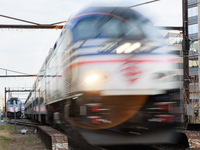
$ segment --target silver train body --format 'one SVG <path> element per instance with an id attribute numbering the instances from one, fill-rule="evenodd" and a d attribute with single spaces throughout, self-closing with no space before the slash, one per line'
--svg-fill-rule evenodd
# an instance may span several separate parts
<path id="1" fill-rule="evenodd" d="M 49 53 L 45 60 L 37 78 L 33 86 L 33 90 L 29 95 L 25 104 L 25 113 L 28 117 L 51 124 L 70 124 L 80 136 L 90 143 L 100 145 L 140 143 L 162 143 L 173 142 L 172 134 L 171 130 L 180 119 L 179 111 L 174 107 L 179 105 L 179 87 L 181 82 L 178 80 L 181 74 L 181 70 L 177 66 L 181 64 L 181 60 L 175 49 L 172 51 L 164 44 L 163 39 L 152 25 L 150 21 L 132 9 L 120 7 L 119 8 L 109 7 L 92 7 L 84 10 L 68 21 L 63 28 L 59 37 L 53 48 Z"/>

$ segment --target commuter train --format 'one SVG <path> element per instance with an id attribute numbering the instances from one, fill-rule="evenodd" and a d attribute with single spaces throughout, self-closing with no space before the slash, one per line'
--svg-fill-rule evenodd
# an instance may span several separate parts
<path id="1" fill-rule="evenodd" d="M 21 100 L 20 99 L 16 97 L 13 97 L 7 100 L 7 117 L 10 118 L 14 118 L 14 110 L 16 113 L 16 118 L 20 118 L 21 116 Z M 14 102 L 15 104 L 15 111 L 14 108 Z"/>
<path id="2" fill-rule="evenodd" d="M 40 70 L 37 78 L 33 86 L 33 90 L 29 95 L 25 103 L 25 113 L 27 117 L 51 124 L 68 124 L 65 129 L 73 128 L 73 133 L 77 135 L 92 144 L 101 145 L 106 145 L 144 143 L 164 143 L 175 142 L 172 129 L 176 123 L 180 121 L 180 116 L 179 111 L 174 107 L 178 108 L 180 96 L 179 97 L 180 75 L 181 70 L 180 68 L 181 60 L 176 49 L 171 50 L 165 43 L 163 38 L 148 19 L 134 10 L 126 7 L 90 7 L 78 13 L 75 17 L 68 20 L 64 26 L 58 39 L 46 58 Z"/>

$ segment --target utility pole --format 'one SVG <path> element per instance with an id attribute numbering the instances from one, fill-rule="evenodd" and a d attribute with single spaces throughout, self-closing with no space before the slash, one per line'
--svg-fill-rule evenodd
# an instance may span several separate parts
<path id="1" fill-rule="evenodd" d="M 7 113 L 6 106 L 7 108 L 6 101 L 6 86 L 5 88 L 5 117 L 7 117 Z"/>
<path id="2" fill-rule="evenodd" d="M 187 122 L 188 124 L 187 107 L 189 103 L 189 45 L 188 28 L 188 0 L 182 0 L 183 22 L 183 47 L 182 45 L 183 51 L 183 80 L 184 78 L 183 85 L 183 89 L 184 111 L 184 121 L 185 127 Z"/>

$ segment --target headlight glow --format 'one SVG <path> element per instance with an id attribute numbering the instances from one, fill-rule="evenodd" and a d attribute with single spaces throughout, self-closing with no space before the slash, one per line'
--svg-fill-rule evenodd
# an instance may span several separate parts
<path id="1" fill-rule="evenodd" d="M 139 42 L 133 44 L 128 48 L 126 49 L 124 53 L 129 53 L 141 47 L 141 43 Z"/>
<path id="2" fill-rule="evenodd" d="M 88 83 L 92 83 L 96 81 L 99 77 L 97 74 L 92 74 L 88 75 L 85 79 L 85 82 Z"/>
<path id="3" fill-rule="evenodd" d="M 118 53 L 121 53 L 125 51 L 123 50 L 125 50 L 132 44 L 130 43 L 126 43 L 122 45 L 116 49 L 117 54 Z"/>

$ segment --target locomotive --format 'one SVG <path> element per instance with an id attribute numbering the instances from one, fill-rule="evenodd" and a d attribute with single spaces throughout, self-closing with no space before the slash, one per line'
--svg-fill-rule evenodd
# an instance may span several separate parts
<path id="1" fill-rule="evenodd" d="M 7 100 L 7 117 L 10 118 L 14 118 L 14 110 L 16 113 L 16 118 L 20 118 L 21 116 L 21 100 L 20 99 L 16 97 L 13 97 Z M 14 109 L 14 103 L 16 105 Z"/>
<path id="2" fill-rule="evenodd" d="M 58 39 L 46 58 L 39 72 L 38 76 L 28 97 L 25 103 L 25 113 L 27 117 L 51 124 L 69 124 L 79 136 L 91 144 L 102 145 L 128 144 L 141 143 L 169 143 L 174 142 L 174 136 L 172 129 L 176 124 L 180 122 L 180 115 L 177 109 L 179 104 L 179 87 L 181 82 L 180 77 L 180 67 L 181 60 L 176 49 L 170 50 L 166 45 L 162 37 L 149 20 L 139 13 L 132 9 L 125 7 L 89 7 L 68 20 L 64 26 Z"/>

